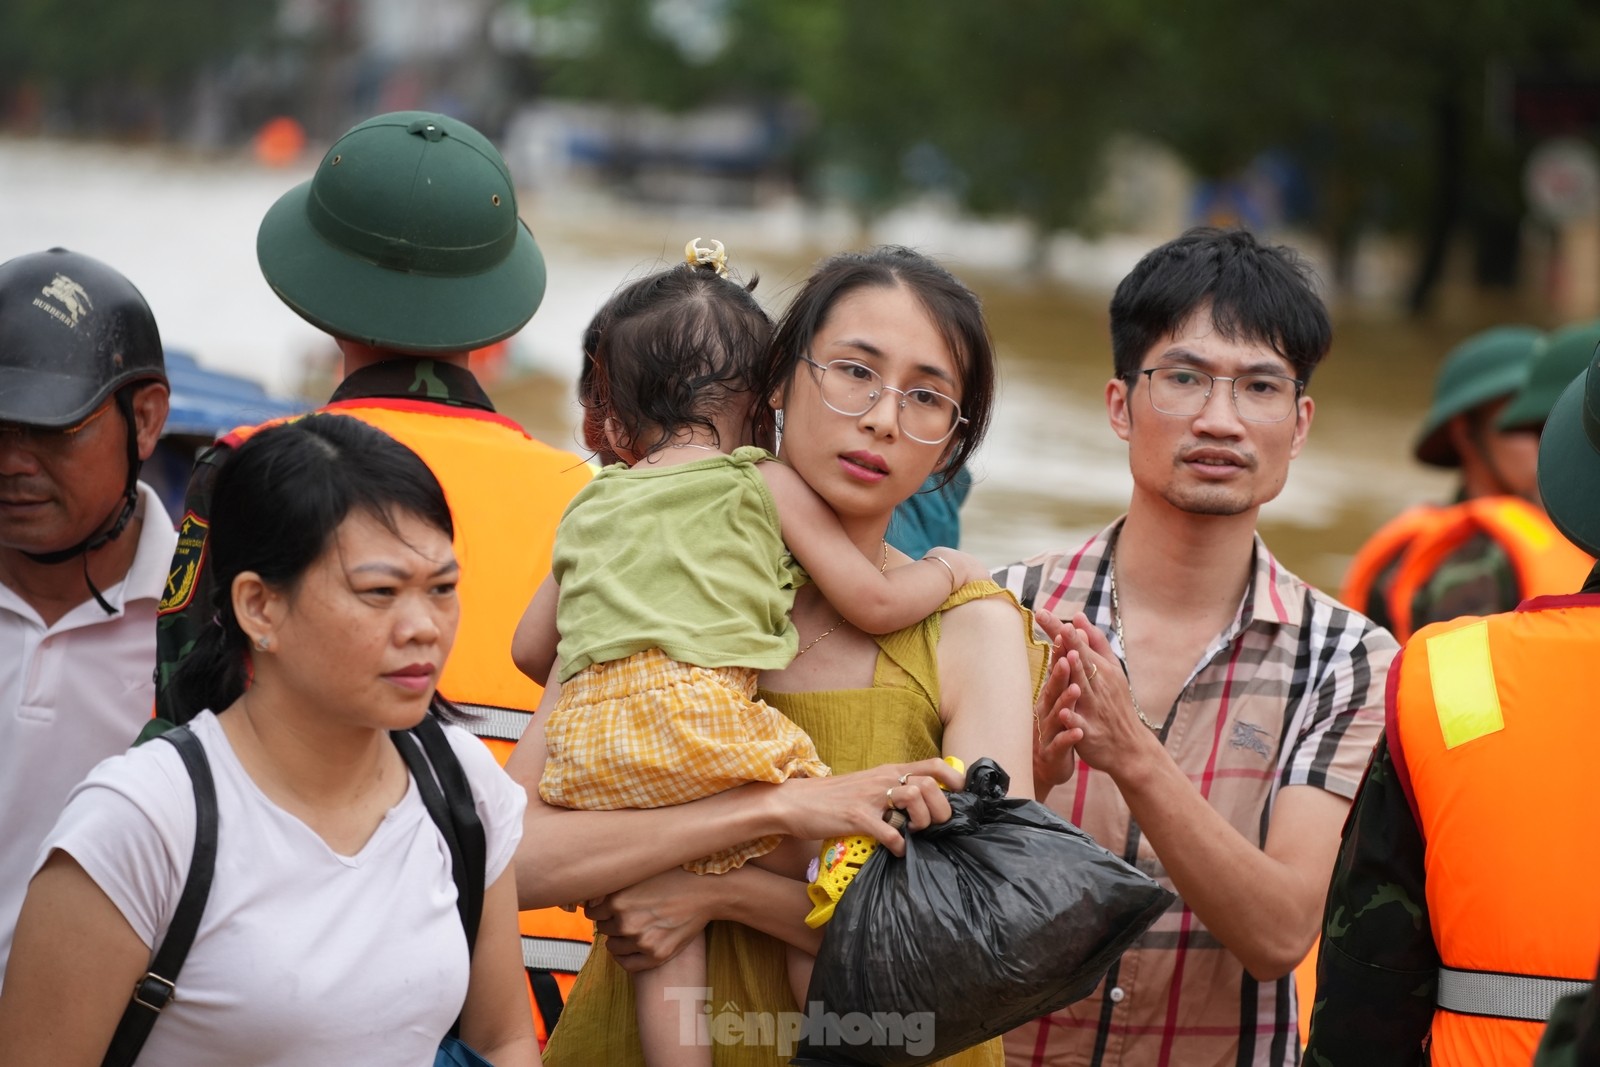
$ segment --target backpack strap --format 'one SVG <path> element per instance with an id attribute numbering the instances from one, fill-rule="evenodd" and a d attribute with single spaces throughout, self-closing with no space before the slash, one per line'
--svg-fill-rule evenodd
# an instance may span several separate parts
<path id="1" fill-rule="evenodd" d="M 457 903 L 470 959 L 475 945 L 485 890 L 486 838 L 465 773 L 437 718 L 430 711 L 416 727 L 404 732 L 407 739 L 403 742 L 399 731 L 391 735 L 407 764 L 426 809 L 447 844 L 458 895 Z M 451 1027 L 450 1036 L 459 1037 L 460 1016 Z"/>
<path id="2" fill-rule="evenodd" d="M 167 934 L 153 956 L 148 972 L 136 983 L 130 1003 L 122 1014 L 101 1067 L 132 1067 L 162 1010 L 176 995 L 176 982 L 199 927 L 212 883 L 217 852 L 218 808 L 214 782 L 202 744 L 187 727 L 180 727 L 158 735 L 176 747 L 192 781 L 196 811 L 196 833 L 189 871 Z"/>

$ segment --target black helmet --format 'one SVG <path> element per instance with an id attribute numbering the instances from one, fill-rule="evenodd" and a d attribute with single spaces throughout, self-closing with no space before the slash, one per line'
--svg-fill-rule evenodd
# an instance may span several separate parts
<path id="1" fill-rule="evenodd" d="M 46 252 L 24 255 L 0 264 L 0 421 L 52 428 L 73 426 L 91 414 L 122 386 L 142 380 L 166 381 L 162 348 L 155 320 L 141 293 L 117 271 L 89 256 L 54 248 Z"/>

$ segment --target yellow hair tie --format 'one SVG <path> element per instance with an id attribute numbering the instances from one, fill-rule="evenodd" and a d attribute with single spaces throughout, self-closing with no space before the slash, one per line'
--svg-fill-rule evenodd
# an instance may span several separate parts
<path id="1" fill-rule="evenodd" d="M 723 243 L 713 239 L 708 239 L 709 247 L 700 247 L 701 237 L 689 240 L 685 247 L 685 259 L 688 264 L 695 267 L 710 266 L 719 277 L 728 277 L 727 257 Z"/>

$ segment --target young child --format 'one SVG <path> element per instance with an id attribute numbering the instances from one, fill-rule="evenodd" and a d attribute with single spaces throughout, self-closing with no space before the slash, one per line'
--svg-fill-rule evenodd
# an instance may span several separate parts
<path id="1" fill-rule="evenodd" d="M 583 384 L 588 446 L 620 457 L 574 497 L 558 529 L 551 576 L 537 593 L 518 629 L 513 655 L 522 671 L 543 682 L 558 658 L 562 691 L 544 731 L 548 753 L 539 795 L 554 806 L 594 809 L 659 807 L 687 802 L 746 783 L 827 774 L 808 736 L 780 713 L 755 698 L 758 671 L 780 669 L 803 652 L 789 616 L 796 587 L 808 576 L 847 622 L 869 633 L 890 633 L 925 619 L 959 586 L 988 576 L 976 558 L 944 548 L 889 573 L 887 543 L 879 560 L 866 559 L 829 508 L 794 471 L 750 443 L 772 323 L 747 289 L 727 279 L 721 244 L 701 249 L 696 240 L 686 249 L 689 262 L 629 284 L 601 309 L 587 333 Z M 710 1065 L 710 1048 L 679 1046 L 681 997 L 666 999 L 668 989 L 707 986 L 704 937 L 664 966 L 633 976 L 645 1062 L 651 1065 Z M 722 873 L 752 860 L 799 878 L 817 845 L 793 843 L 776 856 L 781 837 L 769 837 L 719 852 L 687 866 L 698 873 Z M 811 959 L 791 950 L 791 979 L 802 998 Z"/>

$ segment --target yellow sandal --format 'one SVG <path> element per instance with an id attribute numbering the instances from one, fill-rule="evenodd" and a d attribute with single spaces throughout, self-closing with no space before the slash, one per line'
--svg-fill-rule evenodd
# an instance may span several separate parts
<path id="1" fill-rule="evenodd" d="M 808 880 L 807 893 L 814 906 L 804 920 L 809 927 L 818 928 L 830 920 L 837 904 L 861 867 L 878 847 L 877 839 L 867 835 L 852 835 L 824 841 L 818 858 L 812 860 L 807 873 Z M 958 757 L 945 757 L 945 762 L 963 774 L 966 766 Z"/>

